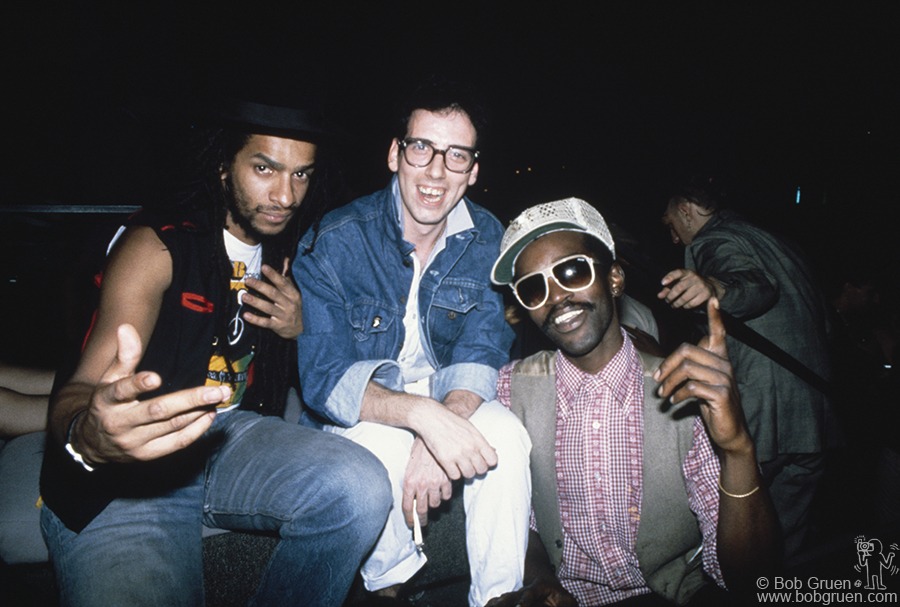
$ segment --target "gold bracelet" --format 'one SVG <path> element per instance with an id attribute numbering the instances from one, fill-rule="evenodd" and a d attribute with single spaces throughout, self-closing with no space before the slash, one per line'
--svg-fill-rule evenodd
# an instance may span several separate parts
<path id="1" fill-rule="evenodd" d="M 752 495 L 757 492 L 760 488 L 759 484 L 754 488 L 748 492 L 741 494 L 735 494 L 731 493 L 724 489 L 721 483 L 721 480 L 718 481 L 718 486 L 721 492 L 728 496 L 733 498 L 740 499 L 748 497 Z"/>

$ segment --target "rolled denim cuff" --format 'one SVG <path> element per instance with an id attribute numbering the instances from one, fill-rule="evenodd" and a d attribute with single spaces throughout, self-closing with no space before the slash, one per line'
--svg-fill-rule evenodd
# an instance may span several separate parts
<path id="1" fill-rule="evenodd" d="M 455 390 L 466 390 L 479 396 L 485 401 L 493 401 L 496 397 L 496 390 L 498 375 L 498 371 L 490 366 L 479 363 L 466 362 L 454 364 L 435 372 L 431 379 L 432 385 L 432 397 L 439 402 L 443 402 L 449 392 Z"/>
<path id="2" fill-rule="evenodd" d="M 370 381 L 374 381 L 391 390 L 402 391 L 403 387 L 402 377 L 399 365 L 395 361 L 389 360 L 370 360 L 353 363 L 345 372 L 333 389 L 325 404 L 325 409 L 328 416 L 335 424 L 345 427 L 349 427 L 358 423 L 360 411 L 365 391 Z"/>

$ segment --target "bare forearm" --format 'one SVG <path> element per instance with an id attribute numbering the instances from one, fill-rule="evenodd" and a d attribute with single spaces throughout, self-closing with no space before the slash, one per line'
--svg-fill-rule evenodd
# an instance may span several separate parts
<path id="1" fill-rule="evenodd" d="M 717 535 L 718 557 L 726 583 L 731 589 L 738 589 L 768 570 L 777 566 L 780 559 L 780 550 L 777 520 L 771 500 L 757 465 L 753 450 L 748 453 L 722 455 L 719 521 Z"/>
<path id="2" fill-rule="evenodd" d="M 389 389 L 375 382 L 370 381 L 364 395 L 359 417 L 360 421 L 367 421 L 419 431 L 422 418 L 442 404 L 430 398 Z M 477 394 L 464 390 L 455 390 L 448 393 L 443 403 L 445 408 L 464 419 L 471 417 L 483 401 Z"/>
<path id="3" fill-rule="evenodd" d="M 47 423 L 47 417 L 48 397 L 21 393 L 0 387 L 0 437 L 8 438 L 46 429 Z"/>
<path id="4" fill-rule="evenodd" d="M 449 410 L 468 420 L 476 411 L 483 401 L 481 397 L 474 393 L 466 390 L 453 390 L 447 394 L 443 403 Z"/>
<path id="5" fill-rule="evenodd" d="M 27 367 L 21 367 L 0 362 L 0 388 L 6 388 L 24 395 L 50 395 L 55 375 L 55 370 L 40 369 Z"/>
<path id="6" fill-rule="evenodd" d="M 359 417 L 360 421 L 374 422 L 395 427 L 405 428 L 419 432 L 422 414 L 432 407 L 440 405 L 431 399 L 424 397 L 388 389 L 374 381 L 370 381 L 364 394 Z"/>

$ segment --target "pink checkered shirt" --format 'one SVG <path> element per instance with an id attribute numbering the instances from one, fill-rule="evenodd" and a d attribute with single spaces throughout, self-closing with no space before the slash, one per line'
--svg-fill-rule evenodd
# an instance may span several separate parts
<path id="1" fill-rule="evenodd" d="M 640 359 L 629 338 L 625 336 L 623 347 L 597 376 L 584 373 L 561 354 L 556 358 L 557 416 L 555 451 L 559 502 L 564 540 L 562 562 L 557 574 L 564 587 L 583 605 L 603 605 L 650 592 L 640 571 L 635 548 L 641 510 L 643 425 L 643 374 Z M 718 490 L 719 464 L 708 439 L 701 419 L 694 424 L 694 442 L 682 465 L 691 509 L 697 517 L 703 539 L 702 562 L 707 573 L 721 586 L 722 580 L 716 552 L 716 530 L 719 500 Z M 498 399 L 509 407 L 511 373 L 517 362 L 513 362 L 501 369 L 498 385 Z M 532 528 L 537 531 L 532 512 Z"/>

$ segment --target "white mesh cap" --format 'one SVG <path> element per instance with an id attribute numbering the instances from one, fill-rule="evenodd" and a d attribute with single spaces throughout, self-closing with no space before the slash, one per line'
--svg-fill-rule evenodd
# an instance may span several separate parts
<path id="1" fill-rule="evenodd" d="M 583 232 L 598 239 L 608 248 L 615 260 L 615 245 L 609 229 L 603 217 L 595 208 L 585 201 L 577 198 L 567 198 L 530 207 L 513 220 L 507 228 L 501 241 L 500 254 L 492 269 L 491 279 L 494 284 L 503 285 L 512 283 L 514 264 L 519 254 L 526 245 L 543 235 L 553 231 L 570 230 Z"/>

